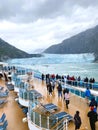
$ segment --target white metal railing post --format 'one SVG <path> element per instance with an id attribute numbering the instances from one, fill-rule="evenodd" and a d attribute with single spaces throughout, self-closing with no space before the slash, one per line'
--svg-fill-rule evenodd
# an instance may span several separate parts
<path id="1" fill-rule="evenodd" d="M 68 120 L 66 118 L 65 122 L 66 126 L 66 130 L 68 130 Z"/>
<path id="2" fill-rule="evenodd" d="M 58 124 L 56 129 L 57 130 L 58 130 Z M 56 118 L 57 120 L 58 123 L 58 117 Z"/>
<path id="3" fill-rule="evenodd" d="M 39 115 L 39 119 L 40 127 L 41 129 L 41 115 Z"/>
<path id="4" fill-rule="evenodd" d="M 35 125 L 35 112 L 33 110 L 33 122 Z"/>
<path id="5" fill-rule="evenodd" d="M 47 127 L 49 130 L 49 117 L 47 117 Z"/>
<path id="6" fill-rule="evenodd" d="M 63 124 L 63 130 L 66 130 L 66 121 L 64 119 Z"/>

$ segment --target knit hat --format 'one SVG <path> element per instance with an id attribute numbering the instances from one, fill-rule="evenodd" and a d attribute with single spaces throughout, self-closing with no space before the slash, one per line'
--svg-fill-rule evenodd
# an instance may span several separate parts
<path id="1" fill-rule="evenodd" d="M 92 110 L 93 112 L 94 108 L 93 105 L 92 107 L 91 105 L 90 110 Z"/>

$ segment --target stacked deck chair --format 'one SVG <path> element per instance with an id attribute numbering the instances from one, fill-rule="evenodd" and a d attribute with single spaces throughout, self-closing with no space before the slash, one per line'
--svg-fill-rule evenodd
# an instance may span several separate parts
<path id="1" fill-rule="evenodd" d="M 73 116 L 72 116 L 69 114 L 65 112 L 60 112 L 54 115 L 57 119 L 58 117 L 58 120 L 60 120 L 64 118 L 67 119 L 67 122 L 73 121 L 74 120 Z"/>
<path id="2" fill-rule="evenodd" d="M 4 88 L 5 87 L 0 86 L 0 90 L 1 92 Z"/>
<path id="3" fill-rule="evenodd" d="M 1 126 L 0 124 L 0 130 L 7 130 L 8 122 L 6 119 Z"/>
<path id="4" fill-rule="evenodd" d="M 0 98 L 3 98 L 8 96 L 9 92 L 7 89 L 6 90 L 2 92 L 1 90 L 0 93 Z"/>
<path id="5" fill-rule="evenodd" d="M 7 83 L 6 85 L 9 91 L 13 91 L 14 89 L 14 85 L 11 83 Z"/>
<path id="6" fill-rule="evenodd" d="M 2 107 L 6 102 L 7 104 L 7 100 L 5 99 L 1 100 L 0 101 L 0 107 Z"/>
<path id="7" fill-rule="evenodd" d="M 45 114 L 47 112 L 48 112 L 52 114 L 53 113 L 59 109 L 57 105 L 56 107 L 56 105 L 52 103 L 46 104 L 43 105 L 41 102 L 40 104 L 44 109 Z"/>
<path id="8" fill-rule="evenodd" d="M 8 121 L 6 120 L 6 116 L 4 112 L 0 118 L 0 130 L 6 130 L 8 125 Z"/>

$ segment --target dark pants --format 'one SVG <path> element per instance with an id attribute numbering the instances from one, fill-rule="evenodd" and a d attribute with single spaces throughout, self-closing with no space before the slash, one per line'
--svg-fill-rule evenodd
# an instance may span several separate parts
<path id="1" fill-rule="evenodd" d="M 95 123 L 90 121 L 91 130 L 96 130 L 95 127 Z"/>
<path id="2" fill-rule="evenodd" d="M 66 100 L 66 108 L 68 109 L 69 100 Z"/>

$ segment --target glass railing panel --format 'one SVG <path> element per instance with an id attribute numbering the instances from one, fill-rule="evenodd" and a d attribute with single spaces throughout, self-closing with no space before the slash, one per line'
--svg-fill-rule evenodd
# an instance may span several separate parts
<path id="1" fill-rule="evenodd" d="M 35 111 L 35 124 L 39 126 L 40 126 L 40 122 L 39 113 L 36 113 Z M 44 123 L 45 123 L 45 122 L 44 121 Z"/>
<path id="2" fill-rule="evenodd" d="M 62 121 L 61 123 L 58 123 L 60 124 L 56 126 L 53 130 L 64 130 L 64 125 Z"/>
<path id="3" fill-rule="evenodd" d="M 95 98 L 98 104 L 98 96 L 95 96 Z"/>
<path id="4" fill-rule="evenodd" d="M 20 88 L 24 88 L 24 82 L 20 82 Z"/>
<path id="5" fill-rule="evenodd" d="M 19 91 L 19 97 L 23 98 L 23 92 L 21 91 Z"/>
<path id="6" fill-rule="evenodd" d="M 25 92 L 27 91 L 23 92 L 23 99 L 27 99 L 27 92 Z"/>
<path id="7" fill-rule="evenodd" d="M 98 83 L 94 83 L 93 85 L 92 83 L 92 89 L 94 89 L 98 90 Z"/>
<path id="8" fill-rule="evenodd" d="M 75 94 L 79 96 L 80 96 L 80 94 L 79 90 L 75 90 Z"/>
<path id="9" fill-rule="evenodd" d="M 32 110 L 30 115 L 31 119 L 32 123 L 34 119 L 34 112 Z"/>
<path id="10" fill-rule="evenodd" d="M 71 93 L 75 93 L 75 90 L 74 89 L 70 89 L 70 90 Z"/>
<path id="11" fill-rule="evenodd" d="M 55 124 L 56 126 L 57 120 L 57 119 L 52 116 L 53 117 L 49 117 L 49 126 L 50 130 Z"/>
<path id="12" fill-rule="evenodd" d="M 85 98 L 85 92 L 81 91 L 81 97 L 84 98 Z"/>
<path id="13" fill-rule="evenodd" d="M 33 93 L 29 93 L 29 97 L 28 95 L 29 99 L 29 100 L 33 100 Z"/>
<path id="14" fill-rule="evenodd" d="M 46 128 L 47 128 L 47 116 L 45 115 L 41 115 L 41 127 Z"/>
<path id="15" fill-rule="evenodd" d="M 84 88 L 88 87 L 90 89 L 98 89 L 98 82 L 93 83 L 87 82 L 82 81 L 84 80 L 78 81 L 67 80 L 66 83 L 66 84 L 71 85 L 76 87 L 76 86 L 80 87 L 79 86 Z"/>

